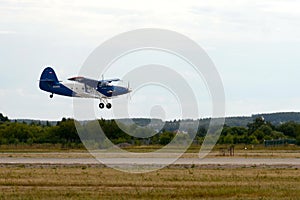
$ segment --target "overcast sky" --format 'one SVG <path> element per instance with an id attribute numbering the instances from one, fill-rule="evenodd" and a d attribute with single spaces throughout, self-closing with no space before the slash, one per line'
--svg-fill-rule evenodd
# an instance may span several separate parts
<path id="1" fill-rule="evenodd" d="M 63 117 L 73 117 L 73 102 L 71 98 L 55 96 L 52 100 L 47 93 L 39 90 L 38 85 L 38 80 L 44 67 L 50 65 L 54 67 L 61 81 L 77 74 L 88 55 L 99 45 L 106 40 L 123 32 L 141 28 L 160 28 L 172 30 L 185 35 L 198 43 L 208 54 L 215 64 L 223 81 L 226 98 L 226 116 L 247 115 L 257 113 L 291 111 L 300 111 L 300 93 L 297 89 L 300 85 L 300 11 L 300 1 L 292 0 L 277 1 L 273 0 L 203 1 L 161 1 L 157 0 L 145 1 L 108 1 L 88 0 L 82 1 L 76 0 L 68 1 L 0 0 L 0 63 L 1 75 L 0 98 L 0 112 L 11 118 L 21 118 L 59 120 Z M 102 110 L 96 115 L 100 117 L 110 117 L 109 111 Z M 143 103 L 137 103 L 133 113 L 143 109 Z M 210 111 L 204 110 L 199 117 L 209 116 Z M 167 114 L 169 119 L 177 117 L 177 112 Z M 135 117 L 147 116 L 141 113 Z"/>

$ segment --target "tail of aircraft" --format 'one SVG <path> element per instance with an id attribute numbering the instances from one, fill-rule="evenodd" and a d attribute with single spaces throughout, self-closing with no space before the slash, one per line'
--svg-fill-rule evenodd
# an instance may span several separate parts
<path id="1" fill-rule="evenodd" d="M 40 89 L 47 91 L 49 91 L 49 88 L 54 85 L 58 83 L 59 83 L 59 82 L 54 70 L 50 67 L 48 67 L 44 69 L 41 75 L 39 85 Z"/>
<path id="2" fill-rule="evenodd" d="M 54 70 L 50 67 L 48 67 L 43 70 L 43 71 L 40 78 L 39 85 L 40 89 L 51 93 L 50 98 L 54 97 L 53 96 L 53 94 L 57 94 L 67 96 L 73 96 L 73 93 L 75 96 L 75 93 L 70 89 L 64 85 L 60 83 L 56 75 Z"/>
<path id="3" fill-rule="evenodd" d="M 54 70 L 50 67 L 48 67 L 44 69 L 41 75 L 40 80 L 40 81 L 45 82 L 43 81 L 50 82 L 59 82 Z"/>

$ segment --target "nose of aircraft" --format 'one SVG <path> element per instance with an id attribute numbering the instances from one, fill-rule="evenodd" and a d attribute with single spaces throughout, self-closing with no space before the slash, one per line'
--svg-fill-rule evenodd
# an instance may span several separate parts
<path id="1" fill-rule="evenodd" d="M 131 92 L 132 90 L 129 88 L 119 86 L 115 86 L 114 89 L 113 95 L 116 96 L 126 94 Z"/>
<path id="2" fill-rule="evenodd" d="M 132 92 L 131 88 L 127 87 L 129 88 L 125 88 L 124 86 L 124 91 L 125 89 L 126 93 L 128 93 Z"/>

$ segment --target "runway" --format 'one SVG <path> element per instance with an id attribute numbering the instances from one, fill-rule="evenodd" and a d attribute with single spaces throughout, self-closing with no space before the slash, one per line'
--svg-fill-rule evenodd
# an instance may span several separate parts
<path id="1" fill-rule="evenodd" d="M 60 158 L 48 157 L 44 158 L 20 157 L 0 157 L 0 164 L 3 165 L 9 164 L 10 165 L 19 164 L 42 165 L 99 165 L 116 166 L 118 165 L 123 166 L 146 165 L 165 165 L 171 163 L 171 165 L 184 165 L 207 166 L 225 166 L 229 167 L 256 166 L 287 166 L 296 168 L 300 168 L 300 158 L 253 158 L 231 157 L 203 158 L 205 159 L 193 158 L 180 158 L 174 161 L 174 158 L 124 158 L 120 157 L 106 158 L 102 158 L 98 160 L 93 158 Z"/>

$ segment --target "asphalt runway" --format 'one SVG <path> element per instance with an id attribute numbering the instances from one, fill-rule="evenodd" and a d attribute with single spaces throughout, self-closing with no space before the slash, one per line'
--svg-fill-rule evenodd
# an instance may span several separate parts
<path id="1" fill-rule="evenodd" d="M 194 165 L 205 166 L 209 165 L 218 166 L 278 166 L 289 166 L 297 168 L 300 168 L 300 158 L 252 158 L 230 157 L 205 158 L 201 159 L 197 158 L 180 158 L 176 160 L 173 158 L 131 158 L 117 157 L 109 158 L 109 157 L 97 159 L 91 158 L 56 158 L 52 157 L 40 158 L 14 157 L 0 157 L 0 164 L 4 165 L 7 164 L 13 165 L 14 164 L 20 164 L 43 165 L 95 165 L 99 164 L 110 165 L 130 166 L 139 165 L 163 165 L 171 163 L 173 165 Z"/>

